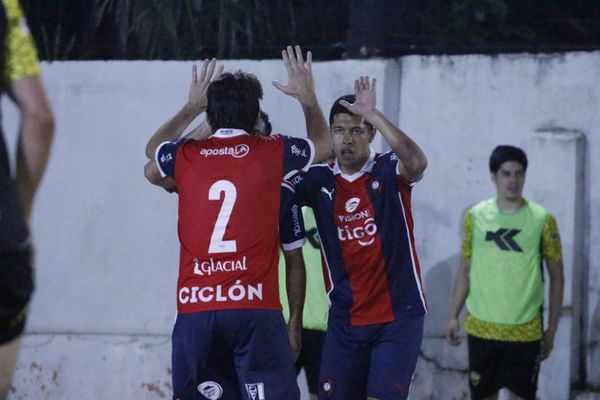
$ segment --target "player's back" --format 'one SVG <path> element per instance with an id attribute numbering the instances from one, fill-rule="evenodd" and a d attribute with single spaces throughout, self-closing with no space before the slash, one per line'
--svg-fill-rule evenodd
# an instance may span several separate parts
<path id="1" fill-rule="evenodd" d="M 307 140 L 276 135 L 271 137 L 254 136 L 236 129 L 220 129 L 213 137 L 202 141 L 191 140 L 181 143 L 170 143 L 160 146 L 156 156 L 164 173 L 174 176 L 177 185 L 179 198 L 179 218 L 178 231 L 181 244 L 178 289 L 179 312 L 191 312 L 222 309 L 245 308 L 280 309 L 277 279 L 278 243 L 278 225 L 281 178 L 291 170 L 305 168 L 312 160 L 312 144 Z"/>
<path id="2" fill-rule="evenodd" d="M 251 304 L 254 300 L 267 300 L 273 297 L 270 286 L 264 284 L 270 281 L 275 270 L 268 267 L 276 263 L 278 255 L 278 237 L 277 230 L 280 181 L 283 174 L 283 160 L 280 140 L 244 135 L 227 138 L 212 138 L 205 141 L 191 142 L 182 146 L 176 162 L 175 173 L 180 198 L 179 213 L 179 235 L 181 246 L 180 286 L 194 286 L 201 282 L 202 287 L 210 287 L 214 289 L 202 292 L 204 298 L 214 294 L 217 303 L 222 297 L 225 308 L 235 307 L 237 302 L 247 302 Z M 238 287 L 228 294 L 224 288 Z"/>

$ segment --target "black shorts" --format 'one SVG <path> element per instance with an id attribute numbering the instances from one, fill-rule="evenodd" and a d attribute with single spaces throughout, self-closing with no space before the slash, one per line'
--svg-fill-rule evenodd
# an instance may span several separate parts
<path id="1" fill-rule="evenodd" d="M 483 399 L 490 396 L 505 387 L 515 394 L 527 400 L 535 400 L 540 360 L 540 341 L 518 342 L 501 341 L 482 339 L 468 334 L 469 362 L 469 384 L 473 400 Z"/>
<path id="2" fill-rule="evenodd" d="M 296 362 L 296 369 L 297 375 L 304 367 L 309 391 L 312 394 L 318 394 L 319 388 L 319 370 L 322 348 L 325 336 L 325 331 L 302 329 L 302 342 L 300 354 Z"/>
<path id="3" fill-rule="evenodd" d="M 6 250 L 0 252 L 0 345 L 9 342 L 21 335 L 25 327 L 28 305 L 34 288 L 33 279 L 33 273 L 31 263 L 31 252 L 28 250 Z"/>

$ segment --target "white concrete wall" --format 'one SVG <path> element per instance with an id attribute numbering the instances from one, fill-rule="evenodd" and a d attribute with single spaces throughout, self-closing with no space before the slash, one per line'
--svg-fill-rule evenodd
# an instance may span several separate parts
<path id="1" fill-rule="evenodd" d="M 433 361 L 443 366 L 458 364 L 450 362 L 457 352 L 435 343 L 441 335 L 447 317 L 450 283 L 456 268 L 460 238 L 459 228 L 464 210 L 482 198 L 493 195 L 487 164 L 488 155 L 496 144 L 516 144 L 529 152 L 531 160 L 525 194 L 544 203 L 556 216 L 563 235 L 566 278 L 565 307 L 553 357 L 542 365 L 539 396 L 544 399 L 564 399 L 568 390 L 569 375 L 576 379 L 579 371 L 572 365 L 581 354 L 591 384 L 598 387 L 598 314 L 599 264 L 587 260 L 597 260 L 598 248 L 589 245 L 600 238 L 598 184 L 598 152 L 600 148 L 600 124 L 596 113 L 600 107 L 600 90 L 594 82 L 600 71 L 600 53 L 576 53 L 563 55 L 533 56 L 529 55 L 440 57 L 405 57 L 402 64 L 402 84 L 399 123 L 421 143 L 432 161 L 425 180 L 415 192 L 415 214 L 418 243 L 427 270 L 425 279 L 432 307 L 424 352 L 433 350 Z M 539 144 L 542 132 L 563 134 L 564 138 L 548 140 L 563 142 L 545 146 Z M 571 335 L 583 323 L 578 343 L 584 342 L 581 348 L 571 347 Z M 445 390 L 447 383 L 443 379 L 432 383 L 429 390 Z M 463 347 L 459 351 L 462 368 L 466 368 L 466 352 Z M 467 389 L 466 384 L 456 392 L 457 397 Z M 573 310 L 583 310 L 584 316 L 572 314 Z M 586 216 L 575 219 L 577 212 L 583 212 Z M 575 247 L 582 253 L 574 254 Z"/>
<path id="2" fill-rule="evenodd" d="M 154 399 L 170 397 L 169 335 L 175 312 L 175 282 L 177 263 L 176 198 L 150 186 L 143 177 L 144 146 L 148 136 L 186 100 L 191 62 L 73 62 L 43 65 L 44 78 L 57 118 L 57 136 L 48 172 L 41 189 L 33 222 L 37 247 L 37 289 L 16 377 L 14 399 L 134 398 Z M 595 83 L 600 73 L 600 52 L 550 56 L 510 55 L 503 56 L 407 57 L 400 60 L 350 61 L 315 64 L 319 99 L 327 115 L 332 100 L 352 90 L 352 79 L 360 73 L 378 77 L 378 99 L 386 114 L 422 145 L 431 162 L 425 178 L 414 189 L 415 232 L 431 311 L 427 319 L 426 334 L 411 399 L 468 398 L 466 347 L 450 348 L 443 340 L 452 280 L 457 262 L 462 214 L 467 207 L 494 193 L 486 163 L 492 147 L 500 143 L 520 145 L 531 155 L 525 194 L 545 204 L 556 215 L 564 242 L 567 295 L 554 355 L 542 368 L 539 396 L 544 399 L 567 399 L 570 379 L 576 379 L 585 364 L 589 386 L 600 387 L 600 266 L 594 261 L 600 258 L 600 177 L 600 87 Z M 273 79 L 285 80 L 285 71 L 278 61 L 226 61 L 226 69 L 242 68 L 257 74 L 266 88 L 263 107 L 270 114 L 276 131 L 304 137 L 304 120 L 298 105 L 269 85 Z M 4 112 L 4 124 L 7 134 L 15 131 L 16 113 Z"/>

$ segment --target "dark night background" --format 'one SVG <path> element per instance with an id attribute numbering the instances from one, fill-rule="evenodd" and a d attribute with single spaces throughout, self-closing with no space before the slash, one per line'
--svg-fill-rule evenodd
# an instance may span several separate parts
<path id="1" fill-rule="evenodd" d="M 331 60 L 349 58 L 394 57 L 409 54 L 440 54 L 586 51 L 600 48 L 600 1 L 582 0 L 561 1 L 556 0 L 323 0 L 26 0 L 21 1 L 42 60 L 166 59 L 181 60 L 215 57 L 222 59 L 278 59 L 283 46 L 297 43 L 312 51 L 316 60 Z"/>

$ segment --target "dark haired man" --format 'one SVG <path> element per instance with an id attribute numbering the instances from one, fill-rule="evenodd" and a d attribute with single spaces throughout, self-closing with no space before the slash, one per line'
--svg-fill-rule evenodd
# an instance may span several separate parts
<path id="1" fill-rule="evenodd" d="M 179 234 L 181 246 L 178 286 L 178 315 L 173 334 L 173 381 L 175 398 L 185 399 L 206 398 L 236 399 L 300 398 L 295 378 L 292 354 L 278 296 L 277 266 L 279 237 L 277 228 L 281 180 L 287 173 L 307 168 L 315 158 L 320 161 L 330 154 L 330 145 L 325 122 L 314 94 L 310 51 L 305 64 L 300 48 L 289 48 L 282 54 L 289 77 L 288 85 L 277 83 L 277 87 L 298 99 L 307 115 L 309 140 L 282 136 L 264 137 L 250 134 L 258 125 L 262 89 L 257 79 L 250 74 L 240 73 L 219 75 L 220 69 L 215 70 L 215 60 L 206 61 L 198 79 L 195 72 L 188 104 L 154 134 L 147 146 L 146 153 L 151 160 L 146 166 L 145 173 L 150 182 L 164 187 L 164 179 L 174 179 L 179 197 Z M 205 140 L 181 140 L 159 144 L 164 140 L 176 140 L 193 119 L 203 111 L 206 106 L 207 120 L 213 134 Z M 218 360 L 234 365 L 240 392 L 236 393 L 213 380 L 211 367 Z"/>
<path id="2" fill-rule="evenodd" d="M 327 283 L 331 304 L 320 370 L 320 399 L 355 400 L 375 399 L 382 400 L 407 398 L 422 339 L 424 317 L 426 306 L 414 242 L 410 199 L 412 187 L 422 176 L 427 165 L 426 156 L 415 142 L 386 118 L 376 107 L 375 80 L 360 76 L 355 82 L 355 96 L 345 96 L 335 101 L 330 113 L 330 128 L 336 160 L 332 163 L 312 166 L 308 172 L 291 178 L 301 203 L 307 203 L 314 211 L 327 271 Z M 392 151 L 379 155 L 369 148 L 377 129 L 384 137 Z"/>
<path id="3" fill-rule="evenodd" d="M 463 224 L 464 234 L 461 250 L 461 259 L 454 286 L 453 296 L 446 336 L 450 345 L 458 345 L 459 315 L 466 300 L 468 315 L 464 325 L 468 338 L 470 372 L 469 383 L 473 399 L 497 400 L 499 390 L 505 387 L 509 389 L 511 399 L 535 400 L 539 362 L 549 356 L 558 324 L 564 285 L 561 244 L 557 225 L 553 216 L 540 205 L 522 196 L 527 166 L 527 156 L 520 148 L 503 145 L 495 148 L 490 156 L 489 165 L 492 181 L 496 187 L 496 196 L 478 203 L 467 211 Z M 550 276 L 550 305 L 547 329 L 543 330 L 542 312 L 544 292 L 542 261 L 544 261 Z"/>

